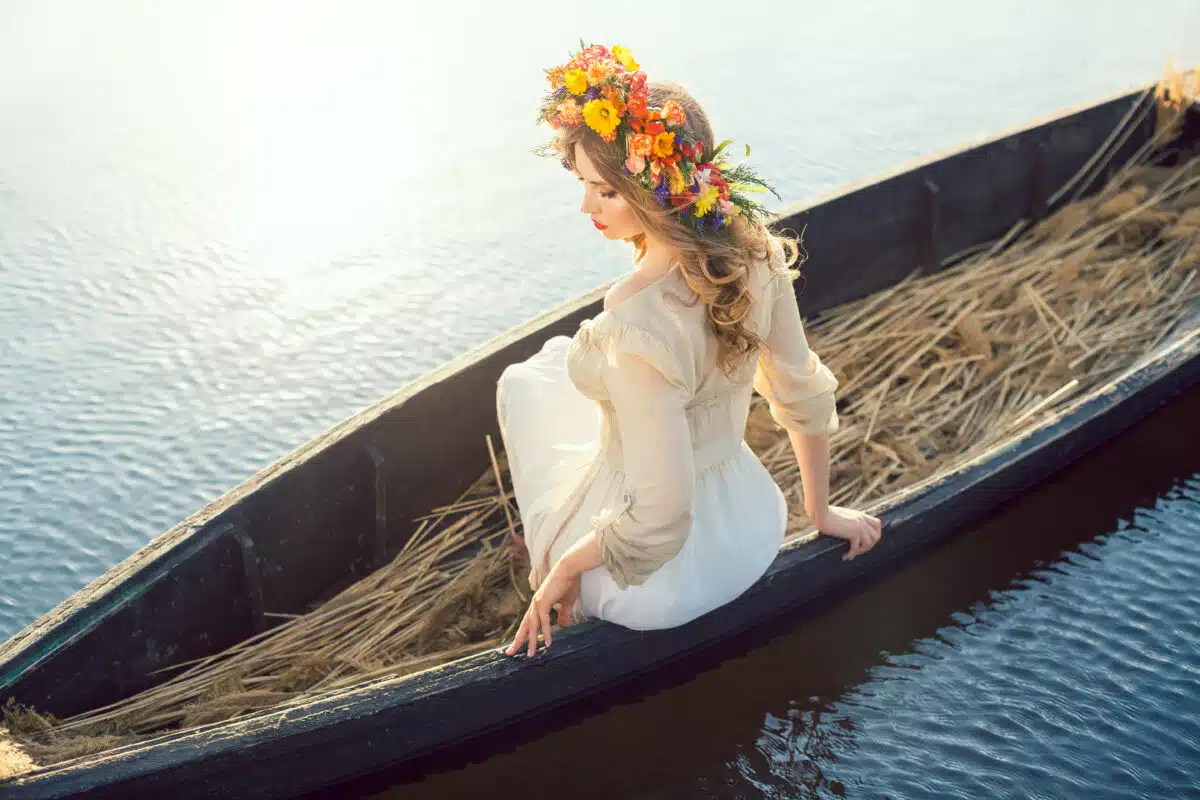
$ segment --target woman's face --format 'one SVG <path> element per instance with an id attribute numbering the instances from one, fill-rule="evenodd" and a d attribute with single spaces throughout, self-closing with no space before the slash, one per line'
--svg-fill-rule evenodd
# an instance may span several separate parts
<path id="1" fill-rule="evenodd" d="M 591 217 L 593 222 L 606 238 L 613 240 L 627 240 L 642 232 L 642 227 L 632 208 L 618 192 L 606 183 L 596 169 L 583 147 L 575 143 L 575 164 L 580 180 L 584 187 L 584 195 L 580 210 Z"/>

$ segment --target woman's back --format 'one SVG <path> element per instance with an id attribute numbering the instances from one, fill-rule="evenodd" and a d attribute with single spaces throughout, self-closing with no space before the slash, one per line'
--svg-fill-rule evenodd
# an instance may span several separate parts
<path id="1" fill-rule="evenodd" d="M 734 450 L 744 435 L 753 387 L 769 401 L 772 415 L 781 426 L 811 435 L 835 431 L 838 424 L 835 408 L 837 381 L 808 345 L 789 277 L 771 268 L 782 261 L 781 249 L 773 242 L 771 259 L 754 259 L 750 271 L 750 290 L 753 300 L 746 327 L 762 340 L 762 346 L 726 371 L 719 364 L 719 344 L 706 310 L 677 267 L 582 325 L 571 352 L 570 373 L 581 392 L 611 409 L 610 390 L 604 379 L 606 367 L 611 373 L 613 350 L 630 341 L 684 395 L 683 402 L 697 455 L 706 463 Z"/>

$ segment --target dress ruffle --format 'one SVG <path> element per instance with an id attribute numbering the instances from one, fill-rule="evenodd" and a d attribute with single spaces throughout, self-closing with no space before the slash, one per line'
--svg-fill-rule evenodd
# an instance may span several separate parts
<path id="1" fill-rule="evenodd" d="M 687 343 L 683 341 L 671 341 L 668 332 L 651 329 L 646 323 L 638 324 L 619 319 L 614 312 L 604 312 L 597 317 L 580 324 L 580 334 L 585 345 L 597 348 L 604 353 L 609 366 L 613 366 L 617 353 L 626 353 L 641 357 L 654 367 L 673 385 L 685 392 L 693 391 L 680 365 L 680 358 L 686 353 Z"/>

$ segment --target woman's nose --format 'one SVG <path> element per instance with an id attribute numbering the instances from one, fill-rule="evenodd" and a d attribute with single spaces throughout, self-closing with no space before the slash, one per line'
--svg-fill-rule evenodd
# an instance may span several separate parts
<path id="1" fill-rule="evenodd" d="M 591 215 L 596 210 L 592 198 L 590 191 L 585 190 L 583 196 L 580 208 L 580 211 L 585 214 Z"/>

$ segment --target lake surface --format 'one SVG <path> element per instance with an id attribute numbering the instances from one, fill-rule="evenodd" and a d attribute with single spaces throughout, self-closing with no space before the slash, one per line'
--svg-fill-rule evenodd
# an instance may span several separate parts
<path id="1" fill-rule="evenodd" d="M 555 163 L 529 153 L 548 133 L 531 122 L 544 85 L 540 70 L 561 60 L 580 38 L 629 46 L 651 76 L 685 82 L 706 106 L 717 133 L 753 145 L 753 161 L 789 204 L 917 158 L 1157 79 L 1168 56 L 1180 66 L 1200 64 L 1200 4 L 1187 0 L 1138 4 L 1110 1 L 955 3 L 642 4 L 402 4 L 382 2 L 116 2 L 11 0 L 0 6 L 0 637 L 10 636 L 149 540 L 338 421 L 459 354 L 629 269 L 626 251 L 601 239 L 578 209 L 578 188 Z M 948 759 L 956 732 L 939 716 L 885 716 L 851 693 L 855 725 L 888 732 L 887 747 L 825 771 L 842 781 L 880 754 L 931 745 Z M 802 704 L 773 707 L 738 769 L 771 787 L 782 754 L 815 712 Z M 991 607 L 977 630 L 1024 625 L 1057 607 L 1049 600 Z M 1141 636 L 1168 637 L 1173 618 L 1142 619 L 1113 657 L 1138 664 Z M 895 682 L 890 690 L 920 703 L 953 703 L 952 684 Z M 1023 664 L 995 649 L 978 669 L 996 673 L 997 687 L 1021 680 Z M 1143 558 L 1131 533 L 1114 530 L 1101 546 L 1114 557 Z M 1194 519 L 1195 483 L 1161 500 L 1181 519 Z M 1098 579 L 1071 590 L 1101 600 L 1114 588 Z M 897 620 L 898 647 L 928 635 Z M 1189 559 L 1188 539 L 1163 534 L 1162 545 Z M 817 730 L 833 738 L 837 710 Z"/>
<path id="2" fill-rule="evenodd" d="M 968 531 L 854 592 L 692 661 L 558 712 L 544 723 L 528 724 L 419 767 L 372 782 L 399 781 L 390 791 L 357 785 L 355 793 L 383 800 L 492 796 L 535 798 L 957 798 L 1200 798 L 1200 447 L 1180 435 L 1200 415 L 1200 386 L 1188 395 Z"/>

